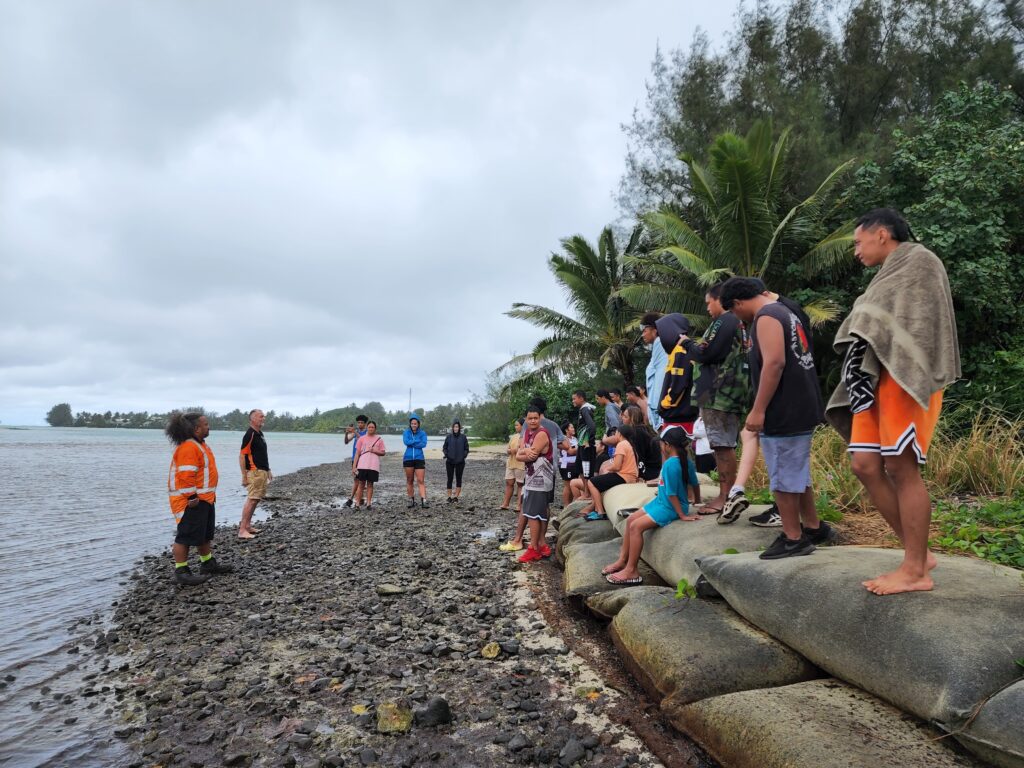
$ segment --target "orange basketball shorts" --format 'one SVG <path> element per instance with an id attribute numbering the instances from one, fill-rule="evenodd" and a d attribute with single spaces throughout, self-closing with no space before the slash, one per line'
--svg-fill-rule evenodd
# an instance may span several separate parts
<path id="1" fill-rule="evenodd" d="M 923 408 L 891 378 L 887 371 L 883 369 L 875 393 L 875 401 L 871 408 L 853 415 L 852 433 L 848 451 L 880 453 L 883 457 L 900 455 L 909 447 L 913 448 L 919 464 L 925 463 L 929 446 L 941 411 L 942 401 L 942 391 L 936 392 L 931 397 L 928 408 Z"/>

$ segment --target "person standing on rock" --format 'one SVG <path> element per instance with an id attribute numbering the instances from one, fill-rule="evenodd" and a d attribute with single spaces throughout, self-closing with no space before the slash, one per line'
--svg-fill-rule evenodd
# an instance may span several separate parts
<path id="1" fill-rule="evenodd" d="M 665 372 L 668 364 L 668 358 L 667 353 L 660 342 L 656 323 L 662 317 L 661 313 L 651 312 L 644 315 L 640 325 L 642 342 L 651 348 L 651 357 L 645 371 L 646 397 L 649 423 L 656 431 L 660 431 L 662 419 L 658 412 L 659 404 Z"/>
<path id="2" fill-rule="evenodd" d="M 267 445 L 261 430 L 265 420 L 265 414 L 259 409 L 253 409 L 249 414 L 250 425 L 243 437 L 239 458 L 242 480 L 242 486 L 247 488 L 247 498 L 243 508 L 237 536 L 242 539 L 252 539 L 259 531 L 251 527 L 252 517 L 260 501 L 265 497 L 267 485 L 273 479 L 269 465 Z"/>
<path id="3" fill-rule="evenodd" d="M 469 452 L 469 446 L 467 436 L 462 432 L 460 420 L 453 420 L 451 429 L 445 439 L 442 450 L 446 465 L 448 504 L 457 503 L 462 489 L 462 478 Z M 455 492 L 453 497 L 453 477 L 455 482 Z"/>
<path id="4" fill-rule="evenodd" d="M 813 432 L 823 420 L 823 403 L 805 327 L 795 313 L 765 294 L 759 280 L 734 277 L 724 283 L 721 295 L 722 308 L 733 313 L 747 326 L 751 342 L 749 357 L 752 384 L 755 394 L 753 406 L 746 418 L 746 429 L 760 434 L 760 444 L 768 470 L 770 485 L 781 517 L 783 533 L 760 555 L 761 559 L 775 559 L 812 554 L 816 543 L 826 543 L 830 534 L 830 526 L 818 519 L 811 481 L 810 460 Z"/>
<path id="5" fill-rule="evenodd" d="M 611 398 L 611 392 L 606 389 L 598 389 L 595 396 L 598 404 L 604 407 L 605 421 L 605 427 L 608 431 L 621 425 L 621 408 L 613 402 Z"/>
<path id="6" fill-rule="evenodd" d="M 507 447 L 507 457 L 505 476 L 505 493 L 500 510 L 509 510 L 512 498 L 515 494 L 517 500 L 517 507 L 521 506 L 521 494 L 522 486 L 525 480 L 525 465 L 516 457 L 520 443 L 524 421 L 521 417 L 514 422 L 514 432 L 510 438 Z"/>
<path id="7" fill-rule="evenodd" d="M 180 584 L 190 586 L 204 583 L 213 575 L 233 572 L 232 565 L 218 563 L 212 555 L 212 542 L 215 532 L 215 507 L 218 473 L 213 451 L 205 441 L 210 431 L 207 417 L 200 413 L 172 412 L 164 432 L 175 446 L 168 477 L 168 492 L 171 511 L 177 526 L 172 552 L 175 562 L 175 579 Z M 200 556 L 199 576 L 195 575 L 189 570 L 188 559 L 189 548 L 195 546 Z"/>
<path id="8" fill-rule="evenodd" d="M 523 493 L 523 518 L 528 521 L 530 532 L 530 546 L 519 558 L 519 562 L 526 563 L 538 560 L 551 554 L 550 547 L 546 544 L 544 532 L 548 523 L 549 496 L 554 486 L 554 474 L 552 442 L 551 437 L 541 424 L 541 411 L 537 405 L 531 404 L 526 413 L 526 429 L 517 456 L 526 466 L 526 480 Z"/>
<path id="9" fill-rule="evenodd" d="M 383 439 L 376 432 L 377 426 L 376 421 L 367 421 L 366 434 L 358 439 L 356 446 L 355 464 L 357 469 L 355 484 L 353 494 L 359 508 L 361 509 L 364 489 L 366 494 L 366 510 L 372 510 L 374 486 L 379 479 L 380 459 L 386 453 Z"/>
<path id="10" fill-rule="evenodd" d="M 552 451 L 563 445 L 566 439 L 560 426 L 546 417 L 547 403 L 546 399 L 540 396 L 536 396 L 530 400 L 528 408 L 535 408 L 540 415 L 540 427 L 547 432 L 548 437 L 552 444 Z M 520 551 L 523 546 L 522 542 L 527 526 L 527 518 L 522 514 L 522 501 L 520 507 L 520 512 L 514 537 L 507 543 L 498 548 L 502 551 Z M 554 477 L 552 473 L 552 480 L 549 493 L 549 505 L 554 503 L 555 491 Z M 546 539 L 548 521 L 544 520 L 541 526 L 542 544 Z M 544 547 L 550 555 L 550 550 L 544 543 Z"/>
<path id="11" fill-rule="evenodd" d="M 359 439 L 367 434 L 366 428 L 368 419 L 366 415 L 361 414 L 356 417 L 355 425 L 350 424 L 345 431 L 344 441 L 346 445 L 350 442 L 353 442 L 352 457 L 352 464 L 353 492 L 343 505 L 346 509 L 353 506 L 355 499 L 355 482 L 357 473 L 356 460 L 357 443 Z"/>
<path id="12" fill-rule="evenodd" d="M 577 429 L 577 436 L 578 442 L 576 478 L 588 479 L 597 472 L 595 443 L 596 437 L 596 424 L 594 417 L 595 406 L 587 402 L 585 390 L 580 389 L 573 392 L 572 397 L 572 404 L 578 410 L 579 422 Z M 574 491 L 573 498 L 579 498 Z"/>
<path id="13" fill-rule="evenodd" d="M 919 243 L 911 242 L 909 227 L 900 212 L 884 207 L 870 211 L 858 219 L 854 234 L 854 254 L 866 268 L 881 266 L 837 332 L 833 348 L 844 356 L 841 380 L 827 406 L 828 420 L 848 441 L 853 473 L 860 479 L 875 506 L 903 544 L 905 558 L 896 570 L 862 582 L 869 591 L 878 595 L 931 590 L 934 584 L 930 574 L 937 561 L 927 548 L 932 505 L 921 472 L 942 406 L 943 389 L 962 376 L 952 297 L 943 261 Z"/>
<path id="14" fill-rule="evenodd" d="M 683 337 L 683 346 L 699 371 L 695 387 L 695 396 L 711 447 L 714 452 L 720 487 L 719 495 L 698 509 L 699 514 L 721 514 L 736 478 L 737 468 L 737 445 L 741 418 L 748 408 L 750 379 L 747 358 L 748 344 L 746 331 L 741 321 L 731 312 L 725 311 L 720 302 L 722 284 L 717 284 L 707 289 L 705 303 L 712 321 L 699 342 L 687 337 Z"/>
<path id="15" fill-rule="evenodd" d="M 416 507 L 414 485 L 414 479 L 419 491 L 421 508 L 427 509 L 425 478 L 425 456 L 424 451 L 428 441 L 427 434 L 420 429 L 420 417 L 413 412 L 409 417 L 409 427 L 403 432 L 403 442 L 406 447 L 403 459 L 403 466 L 406 477 L 406 488 L 408 500 L 407 507 L 411 509 Z"/>

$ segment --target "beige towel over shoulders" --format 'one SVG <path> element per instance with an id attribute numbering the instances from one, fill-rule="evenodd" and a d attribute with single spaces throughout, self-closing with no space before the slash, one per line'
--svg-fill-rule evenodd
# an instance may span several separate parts
<path id="1" fill-rule="evenodd" d="M 923 407 L 927 407 L 932 395 L 960 378 L 961 368 L 953 305 L 947 274 L 941 260 L 933 253 L 919 243 L 902 243 L 888 257 L 863 294 L 857 299 L 836 335 L 834 347 L 843 357 L 855 336 L 863 339 L 870 345 L 862 368 L 877 379 L 882 368 Z M 852 418 L 848 394 L 841 380 L 826 407 L 826 419 L 849 441 Z"/>

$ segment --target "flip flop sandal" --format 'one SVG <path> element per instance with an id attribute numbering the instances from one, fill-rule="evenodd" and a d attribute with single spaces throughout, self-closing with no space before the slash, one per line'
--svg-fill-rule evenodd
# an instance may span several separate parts
<path id="1" fill-rule="evenodd" d="M 698 507 L 697 510 L 698 515 L 705 516 L 714 515 L 718 515 L 722 513 L 722 509 L 718 508 L 715 508 L 704 505 L 705 506 Z"/>
<path id="2" fill-rule="evenodd" d="M 606 520 L 607 516 L 594 511 L 586 515 L 585 519 L 588 521 L 595 521 Z"/>
<path id="3" fill-rule="evenodd" d="M 629 579 L 617 579 L 613 577 L 614 576 L 610 574 L 606 576 L 606 581 L 611 584 L 616 585 L 637 585 L 643 583 L 643 578 L 639 576 Z"/>

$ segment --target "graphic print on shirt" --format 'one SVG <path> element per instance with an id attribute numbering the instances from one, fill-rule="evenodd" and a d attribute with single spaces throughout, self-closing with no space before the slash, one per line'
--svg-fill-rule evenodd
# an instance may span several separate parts
<path id="1" fill-rule="evenodd" d="M 795 314 L 790 313 L 790 343 L 792 352 L 798 363 L 804 370 L 813 370 L 815 365 L 814 360 L 806 334 L 802 324 Z"/>

